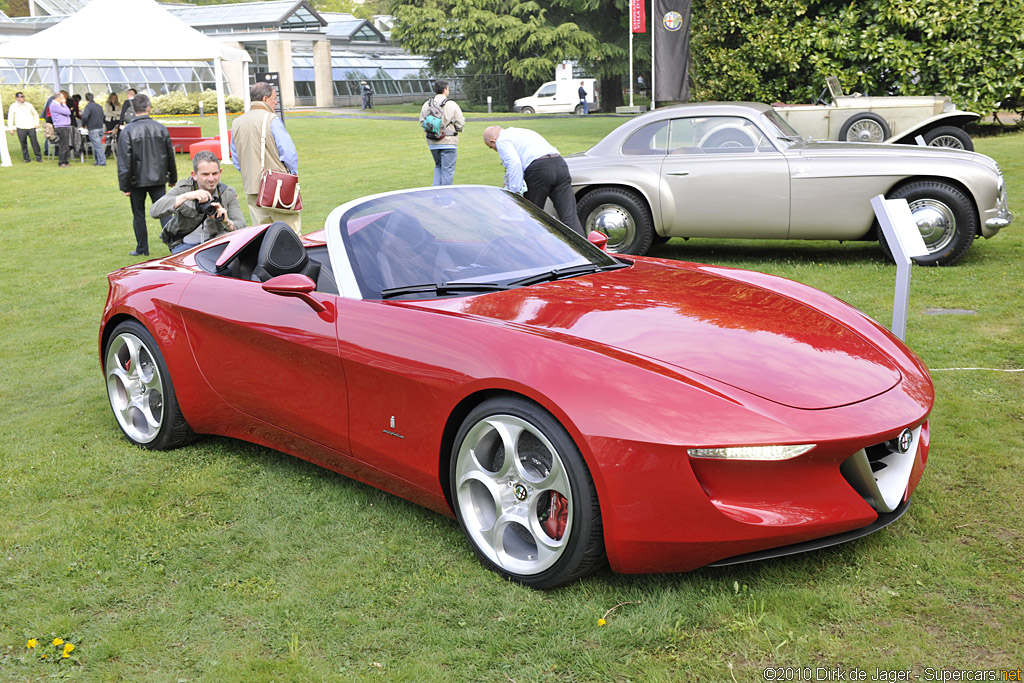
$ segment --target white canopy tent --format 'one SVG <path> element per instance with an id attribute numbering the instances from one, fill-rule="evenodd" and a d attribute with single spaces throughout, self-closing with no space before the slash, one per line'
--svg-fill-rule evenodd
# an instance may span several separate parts
<path id="1" fill-rule="evenodd" d="M 223 60 L 247 62 L 251 59 L 246 51 L 222 44 L 187 25 L 152 0 L 92 0 L 83 9 L 45 30 L 33 35 L 14 39 L 0 46 L 0 58 L 52 60 L 55 81 L 59 81 L 59 63 L 74 60 L 213 61 L 215 76 L 222 158 L 229 158 L 223 82 Z M 4 135 L 3 165 L 10 166 L 10 159 Z M 59 91 L 61 83 L 54 82 L 54 89 Z M 0 110 L 7 113 L 0 101 Z"/>

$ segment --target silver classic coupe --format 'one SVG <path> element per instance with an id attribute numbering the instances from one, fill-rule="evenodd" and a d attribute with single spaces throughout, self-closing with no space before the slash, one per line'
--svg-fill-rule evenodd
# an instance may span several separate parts
<path id="1" fill-rule="evenodd" d="M 921 265 L 950 265 L 962 258 L 978 235 L 989 239 L 1012 221 L 1003 177 L 995 161 L 979 153 L 937 147 L 820 141 L 803 138 L 769 105 L 753 103 L 699 103 L 662 108 L 626 122 L 586 152 L 567 157 L 580 219 L 586 231 L 597 230 L 608 235 L 610 252 L 642 255 L 653 245 L 672 237 L 861 240 L 879 240 L 888 252 L 869 202 L 875 195 L 906 199 L 930 253 L 916 260 Z"/>

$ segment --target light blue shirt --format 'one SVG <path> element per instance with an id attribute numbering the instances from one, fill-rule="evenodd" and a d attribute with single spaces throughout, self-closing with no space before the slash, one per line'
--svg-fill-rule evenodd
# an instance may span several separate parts
<path id="1" fill-rule="evenodd" d="M 530 129 L 514 128 L 507 128 L 502 130 L 495 142 L 498 153 L 506 170 L 504 188 L 511 192 L 521 194 L 525 192 L 527 188 L 523 176 L 524 170 L 537 159 L 552 154 L 558 154 L 558 150 L 549 143 L 538 133 Z"/>
<path id="2" fill-rule="evenodd" d="M 279 117 L 275 116 L 270 121 L 270 129 L 278 151 L 279 157 L 287 170 L 293 174 L 297 174 L 297 150 L 291 138 Z M 241 171 L 233 135 L 230 146 L 230 151 L 232 162 L 236 169 Z"/>

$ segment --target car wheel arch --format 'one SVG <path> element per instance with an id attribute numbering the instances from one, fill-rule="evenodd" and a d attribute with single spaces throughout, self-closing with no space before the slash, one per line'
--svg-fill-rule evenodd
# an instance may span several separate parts
<path id="1" fill-rule="evenodd" d="M 905 178 L 889 188 L 885 195 L 887 199 L 895 192 L 908 185 L 919 182 L 932 182 L 948 184 L 956 188 L 971 200 L 972 206 L 977 224 L 975 235 L 980 237 L 982 224 L 978 199 L 969 187 L 959 180 L 955 178 L 940 176 L 931 176 L 923 175 Z"/>
<path id="2" fill-rule="evenodd" d="M 152 331 L 142 318 L 125 313 L 119 313 L 112 316 L 105 322 L 101 333 L 100 344 L 100 355 L 101 365 L 105 364 L 105 352 L 109 343 L 114 330 L 122 323 L 128 321 L 133 321 L 137 322 L 147 329 L 152 335 Z M 105 367 L 101 368 L 105 371 Z"/>
<path id="3" fill-rule="evenodd" d="M 597 191 L 608 190 L 619 190 L 633 193 L 644 202 L 653 222 L 654 234 L 663 237 L 661 229 L 662 223 L 662 213 L 660 209 L 660 203 L 653 198 L 640 185 L 623 182 L 610 182 L 608 183 L 593 183 L 578 187 L 574 187 L 574 194 L 577 204 L 590 194 Z M 666 188 L 661 187 L 664 179 L 658 179 L 659 191 L 667 192 Z M 581 217 L 581 222 L 585 219 Z"/>
<path id="4" fill-rule="evenodd" d="M 602 493 L 603 483 L 597 473 L 593 459 L 579 430 L 563 411 L 545 397 L 539 397 L 508 387 L 490 387 L 472 392 L 461 399 L 451 411 L 442 431 L 441 441 L 439 445 L 438 475 L 444 497 L 454 517 L 455 511 L 453 497 L 449 479 L 449 474 L 456 436 L 464 421 L 477 406 L 491 399 L 504 397 L 524 399 L 553 416 L 567 432 L 576 445 L 593 479 L 599 500 L 603 497 Z"/>

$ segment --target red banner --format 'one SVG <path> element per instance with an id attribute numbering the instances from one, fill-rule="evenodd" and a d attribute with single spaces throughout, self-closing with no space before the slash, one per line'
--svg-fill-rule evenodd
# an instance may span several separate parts
<path id="1" fill-rule="evenodd" d="M 630 9 L 631 33 L 646 33 L 646 20 L 644 0 L 630 0 Z"/>

